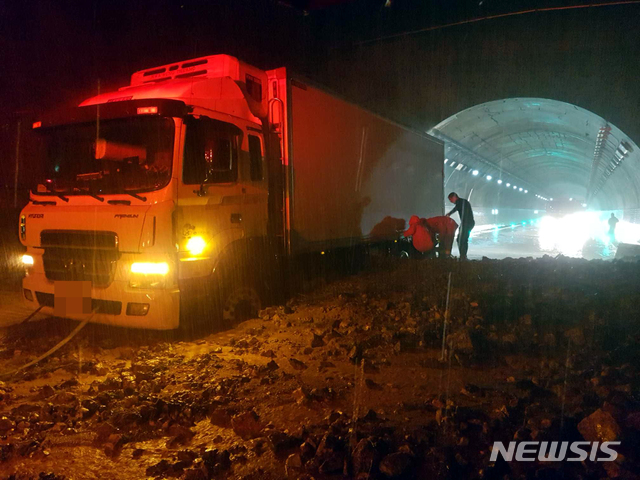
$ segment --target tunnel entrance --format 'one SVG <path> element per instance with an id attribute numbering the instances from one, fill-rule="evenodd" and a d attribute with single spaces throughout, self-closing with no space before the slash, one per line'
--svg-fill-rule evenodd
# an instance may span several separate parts
<path id="1" fill-rule="evenodd" d="M 617 127 L 598 115 L 572 104 L 543 98 L 509 98 L 476 105 L 448 118 L 428 131 L 445 143 L 445 159 L 444 163 L 445 195 L 453 191 L 470 200 L 474 209 L 477 227 L 471 234 L 476 243 L 475 254 L 493 257 L 559 254 L 589 258 L 614 258 L 619 242 L 640 243 L 640 150 L 635 142 Z M 612 212 L 621 222 L 616 237 L 607 234 L 608 220 Z"/>
<path id="2" fill-rule="evenodd" d="M 428 131 L 445 142 L 445 190 L 457 189 L 466 195 L 473 194 L 477 205 L 496 208 L 503 206 L 540 209 L 551 203 L 558 205 L 571 201 L 594 210 L 631 210 L 640 207 L 640 192 L 637 187 L 640 183 L 640 151 L 636 143 L 617 127 L 596 114 L 569 103 L 541 98 L 509 98 L 481 104 L 462 111 L 448 118 Z"/>

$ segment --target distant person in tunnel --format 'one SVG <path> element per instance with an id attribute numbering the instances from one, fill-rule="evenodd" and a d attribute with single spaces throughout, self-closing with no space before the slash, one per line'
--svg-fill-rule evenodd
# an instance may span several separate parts
<path id="1" fill-rule="evenodd" d="M 475 224 L 472 208 L 468 200 L 459 197 L 456 192 L 451 192 L 448 196 L 449 201 L 456 206 L 446 215 L 450 217 L 453 213 L 458 212 L 460 219 L 460 229 L 458 235 L 458 243 L 460 254 L 460 259 L 465 260 L 467 256 L 469 236 L 472 229 L 474 228 Z"/>
<path id="2" fill-rule="evenodd" d="M 447 216 L 437 216 L 426 219 L 426 223 L 432 235 L 437 235 L 438 247 L 438 254 L 439 258 L 446 258 L 450 257 L 453 243 L 458 225 L 453 219 Z"/>
<path id="3" fill-rule="evenodd" d="M 611 217 L 608 221 L 609 226 L 609 230 L 608 234 L 611 239 L 611 240 L 615 240 L 615 232 L 617 224 L 620 220 L 615 217 L 614 213 L 611 213 Z"/>

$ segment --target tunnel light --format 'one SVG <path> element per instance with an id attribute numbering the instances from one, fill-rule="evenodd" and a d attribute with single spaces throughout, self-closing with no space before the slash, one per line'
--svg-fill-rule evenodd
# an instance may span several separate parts
<path id="1" fill-rule="evenodd" d="M 523 190 L 522 186 L 521 188 L 520 186 L 519 191 L 522 192 Z"/>
<path id="2" fill-rule="evenodd" d="M 586 208 L 587 206 L 587 204 L 586 203 L 582 203 L 582 207 Z"/>
<path id="3" fill-rule="evenodd" d="M 524 190 L 524 193 L 527 194 L 528 192 L 528 190 Z"/>
<path id="4" fill-rule="evenodd" d="M 487 175 L 486 178 L 487 182 L 488 181 L 492 180 L 492 176 L 491 175 Z"/>
<path id="5" fill-rule="evenodd" d="M 205 240 L 200 236 L 194 236 L 187 241 L 186 248 L 193 257 L 202 253 L 206 246 Z"/>
<path id="6" fill-rule="evenodd" d="M 454 167 L 456 164 L 455 160 L 454 162 L 453 160 L 450 164 L 451 167 Z"/>
<path id="7" fill-rule="evenodd" d="M 507 183 L 506 186 L 509 187 L 512 185 L 509 183 Z"/>
<path id="8" fill-rule="evenodd" d="M 573 201 L 573 198 L 570 198 L 569 201 Z"/>
<path id="9" fill-rule="evenodd" d="M 513 188 L 515 191 L 518 187 L 514 185 Z"/>
<path id="10" fill-rule="evenodd" d="M 538 214 L 540 212 L 538 210 L 534 210 L 534 214 Z"/>
<path id="11" fill-rule="evenodd" d="M 444 164 L 445 164 L 449 161 L 448 160 L 446 157 L 444 160 Z"/>
<path id="12" fill-rule="evenodd" d="M 30 266 L 34 265 L 34 260 L 32 256 L 27 254 L 24 254 L 21 259 L 22 263 L 26 266 Z"/>
<path id="13" fill-rule="evenodd" d="M 497 182 L 498 184 L 502 184 L 503 182 L 500 178 Z"/>
<path id="14" fill-rule="evenodd" d="M 148 275 L 166 275 L 169 271 L 169 267 L 168 263 L 164 262 L 155 263 L 147 262 L 136 262 L 131 265 L 131 272 L 134 273 Z"/>
<path id="15" fill-rule="evenodd" d="M 473 170 L 472 173 L 472 175 L 477 176 L 479 173 L 479 171 L 477 170 Z"/>
<path id="16" fill-rule="evenodd" d="M 551 201 L 553 201 L 553 198 L 548 199 Z"/>

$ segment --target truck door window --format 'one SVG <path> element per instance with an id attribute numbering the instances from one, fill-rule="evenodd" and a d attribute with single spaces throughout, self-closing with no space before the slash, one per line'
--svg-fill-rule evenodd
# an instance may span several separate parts
<path id="1" fill-rule="evenodd" d="M 237 134 L 232 125 L 206 118 L 190 119 L 187 122 L 187 131 L 184 156 L 183 175 L 183 184 L 197 184 L 228 183 L 237 181 Z"/>
<path id="2" fill-rule="evenodd" d="M 252 181 L 261 181 L 263 178 L 263 165 L 262 167 L 263 158 L 260 138 L 253 135 L 249 135 L 248 137 L 250 160 L 250 175 Z"/>

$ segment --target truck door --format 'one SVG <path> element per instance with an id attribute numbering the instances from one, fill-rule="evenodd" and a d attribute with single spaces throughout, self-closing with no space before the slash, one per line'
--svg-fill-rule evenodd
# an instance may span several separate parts
<path id="1" fill-rule="evenodd" d="M 211 273 L 219 254 L 231 243 L 244 237 L 242 204 L 244 199 L 244 187 L 238 180 L 239 151 L 242 139 L 242 132 L 236 125 L 201 116 L 188 118 L 185 122 L 186 131 L 181 180 L 178 187 L 178 203 L 174 219 L 174 233 L 180 257 L 180 279 L 193 278 L 207 276 Z"/>
<path id="2" fill-rule="evenodd" d="M 242 152 L 243 165 L 241 163 L 242 182 L 244 194 L 242 209 L 242 222 L 247 237 L 265 237 L 267 233 L 267 226 L 268 214 L 267 210 L 268 200 L 268 190 L 264 150 L 264 141 L 261 133 L 256 133 L 252 130 L 248 130 L 246 137 L 246 144 L 247 151 Z"/>

